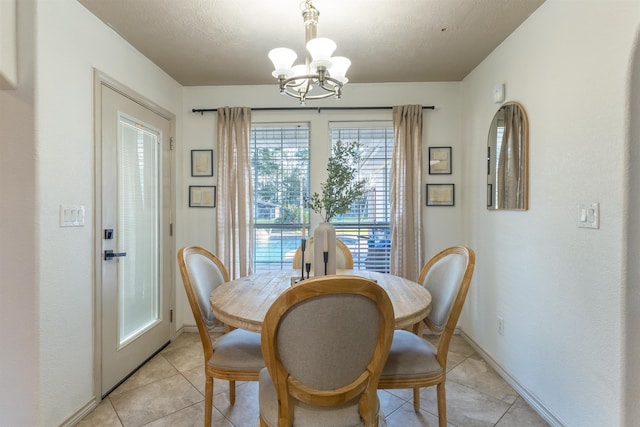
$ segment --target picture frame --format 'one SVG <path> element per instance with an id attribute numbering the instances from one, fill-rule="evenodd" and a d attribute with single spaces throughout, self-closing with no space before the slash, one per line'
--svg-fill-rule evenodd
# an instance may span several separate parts
<path id="1" fill-rule="evenodd" d="M 429 147 L 429 175 L 448 174 L 452 174 L 452 147 Z"/>
<path id="2" fill-rule="evenodd" d="M 491 183 L 490 183 L 488 184 L 487 185 L 487 207 L 492 207 L 493 205 L 493 187 Z"/>
<path id="3" fill-rule="evenodd" d="M 191 150 L 191 177 L 209 177 L 213 176 L 213 150 Z"/>
<path id="4" fill-rule="evenodd" d="M 189 207 L 216 208 L 217 190 L 217 186 L 189 186 Z"/>
<path id="5" fill-rule="evenodd" d="M 454 206 L 455 200 L 455 193 L 454 184 L 426 184 L 426 206 Z"/>

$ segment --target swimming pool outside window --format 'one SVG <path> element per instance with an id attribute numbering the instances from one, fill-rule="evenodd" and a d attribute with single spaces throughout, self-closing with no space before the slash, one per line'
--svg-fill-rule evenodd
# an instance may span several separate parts
<path id="1" fill-rule="evenodd" d="M 294 252 L 300 244 L 302 219 L 308 224 L 308 211 L 302 209 L 304 196 L 308 193 L 309 167 L 309 126 L 306 122 L 292 124 L 253 124 L 251 135 L 251 160 L 254 194 L 254 272 L 291 268 Z"/>

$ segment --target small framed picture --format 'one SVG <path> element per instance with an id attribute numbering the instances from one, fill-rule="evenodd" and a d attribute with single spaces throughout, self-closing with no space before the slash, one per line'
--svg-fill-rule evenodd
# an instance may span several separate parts
<path id="1" fill-rule="evenodd" d="M 451 162 L 452 158 L 452 147 L 429 147 L 429 174 L 452 174 L 452 167 Z"/>
<path id="2" fill-rule="evenodd" d="M 427 195 L 426 200 L 426 206 L 454 206 L 454 184 L 426 184 L 426 191 Z"/>
<path id="3" fill-rule="evenodd" d="M 191 150 L 191 176 L 196 177 L 208 177 L 213 176 L 213 150 Z"/>
<path id="4" fill-rule="evenodd" d="M 491 183 L 490 183 L 488 184 L 487 185 L 487 207 L 492 207 L 493 205 L 493 187 Z"/>
<path id="5" fill-rule="evenodd" d="M 197 207 L 216 208 L 216 201 L 217 191 L 216 186 L 189 186 L 189 207 Z"/>

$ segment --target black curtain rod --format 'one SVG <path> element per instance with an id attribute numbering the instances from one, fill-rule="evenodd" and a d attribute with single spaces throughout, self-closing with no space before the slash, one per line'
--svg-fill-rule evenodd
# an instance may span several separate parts
<path id="1" fill-rule="evenodd" d="M 287 110 L 291 111 L 298 110 L 314 110 L 319 113 L 323 110 L 388 110 L 394 108 L 390 106 L 371 106 L 369 107 L 265 107 L 251 108 L 252 111 L 283 111 Z M 195 108 L 191 110 L 194 113 L 199 113 L 202 115 L 206 112 L 215 112 L 219 110 L 217 108 L 207 109 L 195 109 Z M 436 106 L 422 106 L 422 109 L 427 109 L 434 110 Z"/>

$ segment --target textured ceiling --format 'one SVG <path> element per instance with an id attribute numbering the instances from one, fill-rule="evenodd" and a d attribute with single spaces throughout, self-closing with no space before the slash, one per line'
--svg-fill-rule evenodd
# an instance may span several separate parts
<path id="1" fill-rule="evenodd" d="M 543 0 L 315 0 L 313 4 L 320 12 L 318 36 L 329 37 L 338 44 L 335 55 L 350 57 L 352 64 L 347 75 L 352 83 L 460 81 L 542 4 Z M 304 28 L 300 10 L 301 0 L 77 0 L 147 57 L 184 86 L 213 85 L 248 85 L 273 83 L 272 65 L 266 54 L 274 47 L 290 47 L 298 53 L 299 62 L 304 56 Z"/>

